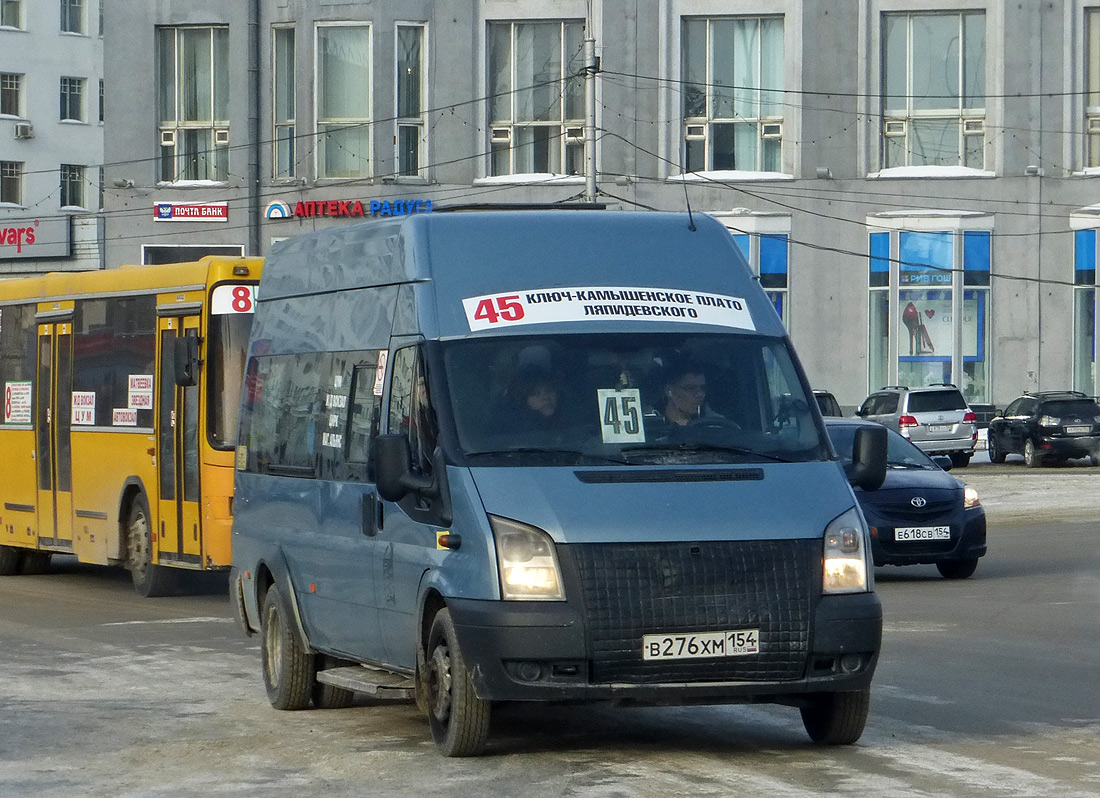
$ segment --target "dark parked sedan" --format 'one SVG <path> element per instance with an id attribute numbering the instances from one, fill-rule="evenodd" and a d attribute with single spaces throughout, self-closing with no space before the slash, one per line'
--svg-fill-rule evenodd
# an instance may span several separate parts
<path id="1" fill-rule="evenodd" d="M 933 460 L 896 432 L 888 430 L 887 477 L 882 487 L 874 491 L 854 490 L 871 531 L 871 549 L 875 565 L 935 564 L 941 575 L 952 580 L 966 578 L 974 574 L 979 558 L 986 553 L 986 517 L 975 490 L 946 472 L 942 466 L 950 468 L 950 460 L 944 456 Z M 826 418 L 825 424 L 836 452 L 847 467 L 851 464 L 854 433 L 862 426 L 875 426 L 867 422 Z"/>

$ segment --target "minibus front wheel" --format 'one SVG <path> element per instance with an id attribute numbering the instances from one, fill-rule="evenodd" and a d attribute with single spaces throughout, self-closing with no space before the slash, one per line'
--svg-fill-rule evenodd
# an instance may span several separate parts
<path id="1" fill-rule="evenodd" d="M 263 679 L 267 695 L 272 706 L 281 710 L 300 710 L 310 707 L 315 678 L 315 666 L 313 654 L 303 649 L 291 627 L 291 621 L 284 611 L 284 604 L 277 584 L 273 584 L 267 591 L 261 612 L 261 655 Z"/>
<path id="2" fill-rule="evenodd" d="M 490 702 L 477 696 L 459 646 L 453 622 L 448 609 L 443 608 L 436 614 L 431 626 L 426 649 L 426 694 L 429 723 L 433 740 L 444 755 L 454 757 L 476 756 L 483 751 L 488 738 L 490 714 Z"/>
<path id="3" fill-rule="evenodd" d="M 870 689 L 815 694 L 808 697 L 808 702 L 801 707 L 801 714 L 806 731 L 814 742 L 826 745 L 847 745 L 855 743 L 862 735 L 868 714 L 870 695 Z"/>

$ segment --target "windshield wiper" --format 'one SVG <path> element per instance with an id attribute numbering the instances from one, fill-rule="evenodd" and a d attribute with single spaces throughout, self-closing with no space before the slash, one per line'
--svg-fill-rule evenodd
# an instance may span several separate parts
<path id="1" fill-rule="evenodd" d="M 466 454 L 467 459 L 487 457 L 511 457 L 527 455 L 544 455 L 561 459 L 570 458 L 581 458 L 590 461 L 623 465 L 630 465 L 628 461 L 603 455 L 593 454 L 576 450 L 541 447 L 516 447 L 505 449 L 470 452 Z"/>
<path id="2" fill-rule="evenodd" d="M 714 452 L 735 454 L 752 457 L 757 457 L 776 462 L 791 463 L 796 461 L 746 448 L 726 445 L 701 442 L 686 442 L 678 444 L 644 445 L 623 448 L 623 453 L 632 455 L 636 454 L 641 455 L 668 453 L 675 454 L 689 452 Z"/>

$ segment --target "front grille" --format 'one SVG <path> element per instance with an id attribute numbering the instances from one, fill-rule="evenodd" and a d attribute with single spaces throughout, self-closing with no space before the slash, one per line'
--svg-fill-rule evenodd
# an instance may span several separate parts
<path id="1" fill-rule="evenodd" d="M 599 684 L 721 681 L 792 680 L 802 677 L 809 649 L 809 631 L 812 600 L 820 594 L 821 540 L 782 540 L 616 544 L 592 544 L 569 546 L 581 579 L 586 612 L 592 682 Z M 731 630 L 760 629 L 760 653 L 756 655 L 692 660 L 650 661 L 642 660 L 642 635 Z"/>
<path id="2" fill-rule="evenodd" d="M 876 510 L 893 521 L 909 521 L 931 525 L 936 521 L 952 514 L 958 501 L 953 499 L 946 501 L 930 501 L 923 507 L 918 508 L 914 506 L 907 500 L 903 503 L 877 505 Z"/>

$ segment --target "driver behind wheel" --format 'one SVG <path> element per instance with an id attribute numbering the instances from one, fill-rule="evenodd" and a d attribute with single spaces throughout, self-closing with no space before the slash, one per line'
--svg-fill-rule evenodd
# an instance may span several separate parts
<path id="1" fill-rule="evenodd" d="M 669 424 L 682 427 L 694 423 L 712 421 L 723 421 L 730 423 L 725 417 L 709 408 L 706 403 L 707 378 L 702 366 L 692 361 L 681 361 L 670 366 L 666 373 L 663 385 L 664 407 L 658 409 L 658 417 Z"/>

